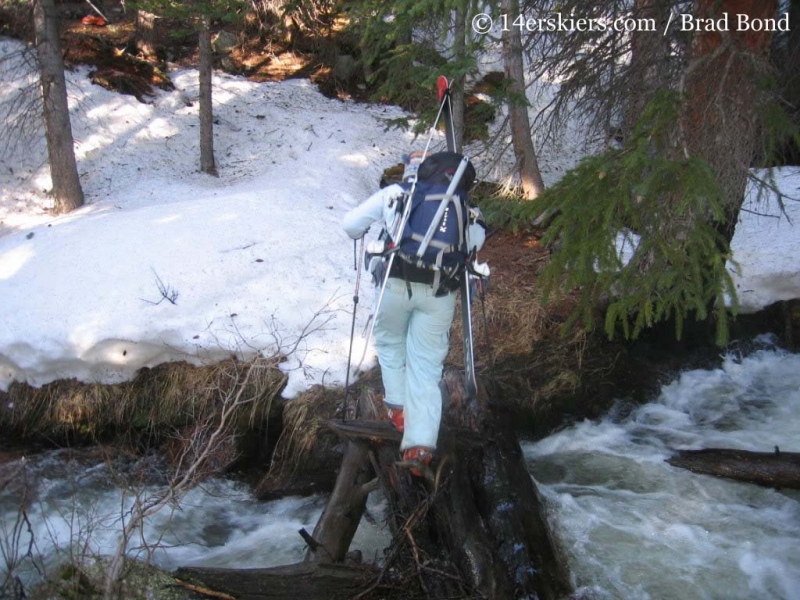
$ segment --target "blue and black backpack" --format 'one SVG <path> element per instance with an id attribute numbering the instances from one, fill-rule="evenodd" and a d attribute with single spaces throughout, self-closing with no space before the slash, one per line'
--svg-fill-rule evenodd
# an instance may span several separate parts
<path id="1" fill-rule="evenodd" d="M 475 180 L 475 170 L 471 163 L 467 163 L 453 195 L 445 202 L 446 193 L 464 157 L 460 153 L 442 152 L 427 157 L 419 166 L 416 184 L 402 184 L 411 195 L 406 201 L 411 203 L 405 227 L 394 244 L 398 257 L 402 259 L 393 271 L 392 275 L 404 278 L 408 281 L 419 281 L 432 284 L 437 290 L 440 286 L 455 287 L 464 268 L 469 254 L 467 243 L 467 229 L 470 219 L 468 192 Z M 424 251 L 420 254 L 420 247 L 424 245 Z"/>

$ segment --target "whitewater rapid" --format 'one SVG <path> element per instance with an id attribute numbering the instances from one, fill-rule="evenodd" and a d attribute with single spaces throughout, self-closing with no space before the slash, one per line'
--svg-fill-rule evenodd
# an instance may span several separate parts
<path id="1" fill-rule="evenodd" d="M 800 593 L 800 492 L 775 490 L 693 474 L 665 463 L 673 450 L 718 447 L 770 452 L 777 446 L 785 452 L 800 452 L 800 356 L 769 348 L 742 359 L 728 355 L 719 369 L 687 371 L 663 388 L 657 400 L 634 409 L 621 403 L 616 412 L 601 421 L 580 423 L 542 441 L 523 446 L 531 469 L 550 510 L 549 516 L 568 559 L 575 582 L 590 597 L 629 600 L 768 600 L 798 600 Z"/>
<path id="2" fill-rule="evenodd" d="M 800 452 L 800 356 L 769 347 L 741 359 L 730 354 L 717 369 L 684 372 L 662 388 L 660 395 L 647 405 L 633 406 L 622 401 L 607 418 L 579 423 L 537 443 L 523 444 L 530 468 L 545 501 L 552 526 L 583 598 L 633 600 L 798 600 L 800 592 L 800 492 L 775 490 L 693 474 L 665 463 L 674 449 L 724 447 L 760 451 Z M 325 496 L 293 497 L 267 503 L 257 501 L 245 483 L 213 478 L 188 494 L 176 509 L 165 509 L 145 523 L 143 534 L 130 544 L 129 555 L 148 559 L 169 570 L 186 564 L 226 567 L 266 567 L 297 562 L 304 557 L 305 544 L 297 532 L 302 528 L 312 531 L 324 506 Z M 75 457 L 59 450 L 1 466 L 5 469 L 24 467 L 28 484 L 26 513 L 32 529 L 22 528 L 18 546 L 26 548 L 30 537 L 35 543 L 35 561 L 23 561 L 15 572 L 31 583 L 69 557 L 112 554 L 119 544 L 120 530 L 134 496 L 120 488 L 113 463 Z M 368 561 L 380 561 L 391 537 L 385 525 L 386 503 L 379 497 L 372 497 L 353 544 Z M 19 517 L 20 489 L 9 486 L 0 491 L 0 537 L 6 550 Z M 157 481 L 134 489 L 146 494 L 158 489 Z"/>

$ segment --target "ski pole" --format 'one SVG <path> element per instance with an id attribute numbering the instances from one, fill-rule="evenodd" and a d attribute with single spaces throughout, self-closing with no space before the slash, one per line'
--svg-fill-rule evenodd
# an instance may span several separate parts
<path id="1" fill-rule="evenodd" d="M 479 295 L 481 302 L 484 330 L 489 362 L 493 361 L 492 354 L 492 350 L 488 326 L 488 321 L 486 313 L 486 288 L 487 280 L 482 278 L 479 281 Z"/>
<path id="2" fill-rule="evenodd" d="M 379 312 L 384 296 L 390 273 L 396 255 L 393 251 L 389 257 L 374 310 L 374 318 L 370 321 L 368 330 L 365 339 L 365 344 L 363 352 L 358 364 L 354 367 L 354 372 L 360 369 L 365 359 L 369 341 L 372 336 Z M 412 186 L 411 193 L 404 209 L 404 211 L 398 231 L 402 232 L 406 222 L 410 214 L 411 199 L 416 185 L 416 180 Z"/>
<path id="3" fill-rule="evenodd" d="M 395 253 L 391 253 L 389 258 L 373 313 L 375 317 L 370 320 L 365 338 L 365 346 L 358 364 L 353 369 L 354 374 L 360 369 L 366 357 L 369 340 L 371 339 L 382 301 L 385 294 L 386 285 L 388 281 L 390 271 L 394 261 Z M 391 239 L 399 239 L 398 234 L 401 236 L 410 215 L 411 199 L 415 191 L 417 180 L 415 176 L 400 222 L 399 227 L 394 231 L 395 235 Z M 440 104 L 439 110 L 430 131 L 423 154 L 423 162 L 427 154 L 437 125 L 442 115 L 445 104 L 449 99 L 449 95 L 447 95 Z M 350 374 L 350 364 L 348 360 L 348 381 Z"/>
<path id="4" fill-rule="evenodd" d="M 346 379 L 344 394 L 342 420 L 345 422 L 348 408 L 348 402 L 350 379 L 350 372 L 355 326 L 357 307 L 359 300 L 359 294 L 361 271 L 361 267 L 364 251 L 364 235 L 361 238 L 361 252 L 358 253 L 358 263 L 356 268 L 357 274 L 353 302 L 353 315 L 352 319 Z M 354 239 L 354 252 L 356 248 L 356 242 Z"/>

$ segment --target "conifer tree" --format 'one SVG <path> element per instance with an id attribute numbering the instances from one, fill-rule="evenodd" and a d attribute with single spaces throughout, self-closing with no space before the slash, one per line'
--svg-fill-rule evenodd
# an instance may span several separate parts
<path id="1" fill-rule="evenodd" d="M 612 30 L 544 34 L 533 39 L 540 73 L 562 79 L 554 104 L 555 123 L 577 113 L 592 120 L 602 136 L 602 128 L 613 123 L 622 134 L 603 154 L 586 160 L 540 198 L 543 205 L 556 217 L 546 239 L 562 241 L 543 279 L 549 289 L 556 291 L 561 284 L 580 291 L 579 311 L 574 316 L 591 326 L 598 301 L 606 299 L 606 332 L 634 336 L 660 320 L 673 319 L 679 337 L 687 317 L 716 316 L 718 341 L 726 339 L 726 295 L 735 304 L 735 294 L 726 267 L 732 237 L 750 168 L 765 138 L 787 137 L 787 131 L 776 132 L 788 122 L 774 94 L 774 76 L 768 58 L 770 31 L 687 32 L 676 26 L 669 30 L 669 53 L 662 48 L 663 16 L 688 10 L 687 4 L 672 0 L 597 0 L 590 5 L 576 0 L 529 0 L 542 9 L 600 19 L 643 17 L 650 19 L 635 26 L 654 28 L 631 35 Z M 778 6 L 775 0 L 700 0 L 693 4 L 694 17 L 717 20 L 725 13 L 760 18 L 776 18 Z M 539 212 L 523 206 L 519 213 L 533 219 Z M 619 245 L 626 246 L 631 260 L 622 260 Z"/>
<path id="2" fill-rule="evenodd" d="M 44 122 L 52 181 L 53 185 L 52 192 L 55 202 L 55 213 L 65 213 L 84 204 L 84 196 L 77 170 L 69 111 L 56 7 L 53 0 L 35 0 L 33 8 L 38 65 L 42 93 Z"/>
<path id="3" fill-rule="evenodd" d="M 473 29 L 473 18 L 482 13 L 507 14 L 511 23 L 519 13 L 519 0 L 502 0 L 479 3 L 468 0 L 450 0 L 446 2 L 431 0 L 404 0 L 387 4 L 378 0 L 353 0 L 346 5 L 351 21 L 361 34 L 365 70 L 381 83 L 376 95 L 383 100 L 398 104 L 421 115 L 420 129 L 426 128 L 432 117 L 430 110 L 432 98 L 431 89 L 436 77 L 444 73 L 451 81 L 454 129 L 456 150 L 461 151 L 465 129 L 465 92 L 469 78 L 477 74 L 476 57 L 488 49 L 494 51 L 501 37 L 506 85 L 497 93 L 498 99 L 506 102 L 509 108 L 510 133 L 516 159 L 516 168 L 525 198 L 534 199 L 544 188 L 532 137 L 524 67 L 523 46 L 519 29 L 509 28 L 500 35 L 495 32 L 478 32 Z"/>
<path id="4" fill-rule="evenodd" d="M 171 0 L 136 0 L 134 8 L 183 24 L 198 35 L 199 61 L 199 70 L 200 170 L 211 175 L 217 174 L 213 148 L 213 101 L 211 80 L 212 71 L 211 27 L 214 22 L 235 20 L 239 18 L 238 11 L 242 6 L 243 0 L 193 0 L 178 3 Z"/>
<path id="5" fill-rule="evenodd" d="M 507 22 L 512 24 L 502 32 L 503 61 L 510 94 L 508 100 L 512 143 L 519 173 L 524 197 L 529 200 L 534 199 L 544 191 L 544 183 L 539 169 L 537 156 L 534 148 L 528 111 L 529 105 L 526 95 L 525 73 L 520 29 L 514 25 L 520 16 L 519 0 L 502 0 L 500 6 Z"/>
<path id="6" fill-rule="evenodd" d="M 444 75 L 453 82 L 453 114 L 458 148 L 460 148 L 464 130 L 464 89 L 466 78 L 475 72 L 477 54 L 484 44 L 482 37 L 474 35 L 471 26 L 472 18 L 483 10 L 482 6 L 470 0 L 451 0 L 444 2 L 433 0 L 403 0 L 389 3 L 378 0 L 353 0 L 345 5 L 351 24 L 360 37 L 364 67 L 372 82 L 380 82 L 375 96 L 422 115 L 421 128 L 427 127 L 431 118 L 432 92 L 437 76 Z"/>

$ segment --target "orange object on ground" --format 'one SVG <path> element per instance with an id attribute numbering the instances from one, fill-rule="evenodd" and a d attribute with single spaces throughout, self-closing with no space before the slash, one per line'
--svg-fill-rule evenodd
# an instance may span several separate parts
<path id="1" fill-rule="evenodd" d="M 103 27 L 107 25 L 107 21 L 103 18 L 99 16 L 95 15 L 88 15 L 82 18 L 82 24 L 86 25 L 90 25 L 99 27 Z"/>

